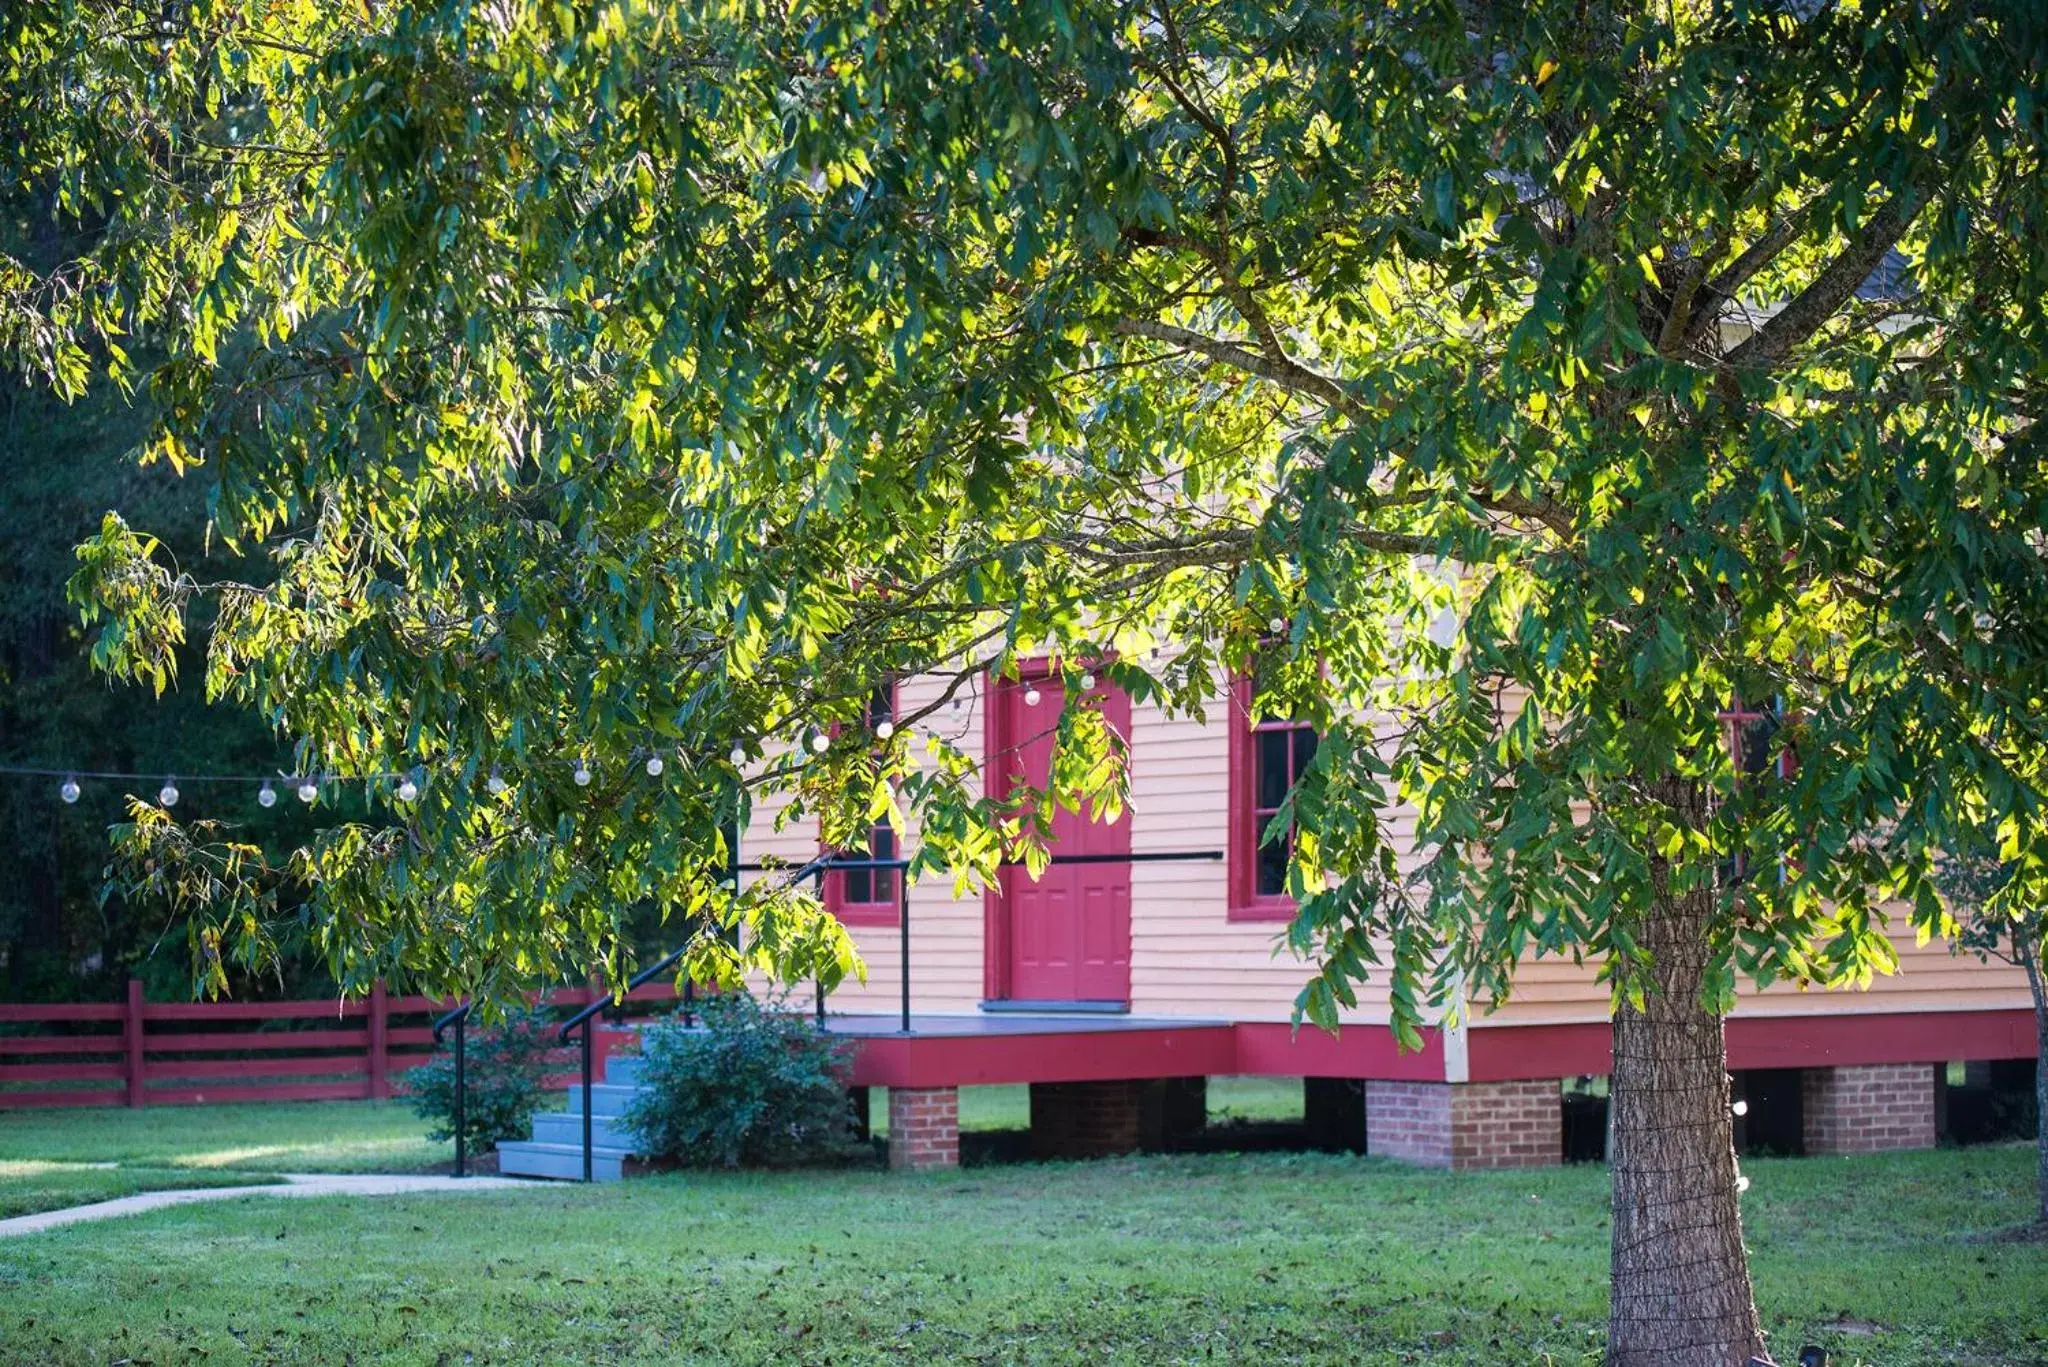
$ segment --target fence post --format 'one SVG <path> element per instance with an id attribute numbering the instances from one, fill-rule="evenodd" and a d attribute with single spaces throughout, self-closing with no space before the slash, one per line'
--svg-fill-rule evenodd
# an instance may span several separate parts
<path id="1" fill-rule="evenodd" d="M 128 981 L 123 1023 L 123 1037 L 126 1059 L 126 1103 L 131 1109 L 145 1106 L 144 1077 L 144 1009 L 143 984 L 140 979 L 131 977 Z"/>
<path id="2" fill-rule="evenodd" d="M 388 1009 L 386 987 L 383 979 L 377 978 L 371 985 L 368 1001 L 368 1092 L 371 1099 L 383 1100 L 389 1097 L 387 1041 Z"/>

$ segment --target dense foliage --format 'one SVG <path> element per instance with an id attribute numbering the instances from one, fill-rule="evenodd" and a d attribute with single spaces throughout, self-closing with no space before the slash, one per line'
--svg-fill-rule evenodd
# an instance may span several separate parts
<path id="1" fill-rule="evenodd" d="M 760 1002 L 746 992 L 731 992 L 704 999 L 694 1025 L 673 1017 L 642 1030 L 641 1092 L 630 1102 L 621 1123 L 637 1137 L 636 1151 L 647 1157 L 671 1159 L 689 1166 L 725 1167 L 786 1164 L 829 1154 L 849 1139 L 850 1115 L 847 1090 L 848 1045 L 820 1031 L 806 1015 Z"/>
<path id="2" fill-rule="evenodd" d="M 188 991 L 191 962 L 184 928 L 163 899 L 101 895 L 109 860 L 108 827 L 127 821 L 130 796 L 154 793 L 167 774 L 277 772 L 290 756 L 259 716 L 191 688 L 157 696 L 108 685 L 90 664 L 93 639 L 66 594 L 78 541 L 92 534 L 109 506 L 123 507 L 162 537 L 167 552 L 200 575 L 246 572 L 253 567 L 206 536 L 206 490 L 163 469 L 139 469 L 130 456 L 147 429 L 145 414 L 110 387 L 68 407 L 47 389 L 0 378 L 0 539 L 8 553 L 7 593 L 0 597 L 0 763 L 30 768 L 141 773 L 142 782 L 84 781 L 76 804 L 61 803 L 57 775 L 0 775 L 0 995 L 12 1000 L 114 999 L 127 975 L 142 975 L 158 998 Z M 245 838 L 280 856 L 304 839 L 313 823 L 292 804 L 265 814 L 255 803 L 255 784 L 221 787 L 185 782 L 184 814 L 236 818 Z M 235 976 L 238 992 L 318 993 L 327 981 L 294 897 L 271 935 L 277 950 L 260 974 Z M 0 252 L 54 266 L 81 245 L 56 229 L 48 196 L 0 195 Z"/>
<path id="3" fill-rule="evenodd" d="M 431 775 L 394 827 L 336 826 L 299 861 L 350 983 L 395 963 L 432 983 L 500 992 L 616 949 L 625 907 L 703 914 L 697 969 L 734 976 L 733 922 L 754 966 L 829 979 L 854 967 L 847 940 L 799 889 L 722 892 L 727 830 L 763 787 L 790 790 L 836 840 L 893 803 L 918 817 L 918 867 L 987 872 L 1005 850 L 1038 850 L 1045 805 L 983 797 L 969 759 L 915 715 L 887 740 L 858 733 L 861 701 L 889 673 L 938 670 L 959 690 L 1037 650 L 1179 712 L 1214 708 L 1227 673 L 1257 673 L 1256 710 L 1295 709 L 1326 736 L 1292 800 L 1294 944 L 1318 963 L 1300 1007 L 1328 1023 L 1366 972 L 1387 973 L 1405 1042 L 1441 1011 L 1499 999 L 1531 952 L 1597 956 L 1617 990 L 1614 1361 L 1723 1366 L 1760 1344 L 1737 1229 L 1717 1020 L 1740 976 L 1852 985 L 1893 966 L 1886 916 L 1953 931 L 1931 872 L 1936 851 L 1988 835 L 2031 906 L 2048 880 L 2048 472 L 2043 450 L 2048 22 L 2037 3 L 1600 4 L 906 3 L 500 5 L 183 0 L 150 19 L 110 0 L 69 0 L 0 14 L 0 166 L 107 230 L 52 270 L 0 263 L 0 345 L 69 393 L 102 362 L 155 397 L 154 457 L 207 473 L 221 534 L 270 558 L 246 583 L 195 583 L 119 517 L 86 545 L 76 593 L 104 622 L 99 661 L 117 675 L 166 683 L 195 603 L 214 604 L 206 686 L 276 717 L 321 773 Z M 1087 707 L 1060 718 L 1053 795 L 1113 812 L 1123 800 L 1122 744 Z M 1736 699 L 1772 715 L 1797 759 L 1739 779 L 1724 715 Z"/>
<path id="4" fill-rule="evenodd" d="M 509 1010 L 494 1024 L 468 1029 L 464 1045 L 462 1126 L 470 1152 L 486 1151 L 500 1140 L 529 1138 L 533 1114 L 544 1100 L 547 1073 L 560 1056 L 559 1019 L 545 1008 Z M 405 1089 L 418 1116 L 435 1124 L 428 1137 L 435 1142 L 453 1139 L 457 1129 L 455 1072 L 452 1036 L 428 1060 L 405 1073 Z"/>

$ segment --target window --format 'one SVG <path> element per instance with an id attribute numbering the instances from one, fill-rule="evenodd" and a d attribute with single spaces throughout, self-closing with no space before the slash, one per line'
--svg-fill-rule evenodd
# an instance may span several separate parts
<path id="1" fill-rule="evenodd" d="M 1248 719 L 1253 690 L 1251 680 L 1239 680 L 1233 694 L 1230 772 L 1229 917 L 1234 920 L 1290 920 L 1298 909 L 1287 890 L 1287 867 L 1294 845 L 1292 830 L 1266 834 L 1288 794 L 1312 761 L 1320 738 L 1310 723 L 1290 717 L 1265 717 L 1254 725 Z"/>
<path id="2" fill-rule="evenodd" d="M 847 924 L 896 924 L 899 911 L 899 882 L 903 871 L 891 868 L 862 868 L 829 873 L 825 880 L 825 905 L 832 914 Z M 894 859 L 900 857 L 896 833 L 887 818 L 871 825 L 865 848 L 847 848 L 840 852 L 850 858 Z M 876 689 L 864 710 L 863 724 L 870 735 L 883 721 L 893 721 L 896 713 L 895 685 L 891 682 Z"/>
<path id="3" fill-rule="evenodd" d="M 1788 720 L 1780 701 L 1752 705 L 1736 698 L 1719 716 L 1726 730 L 1726 743 L 1735 762 L 1737 784 L 1770 780 L 1768 776 L 1788 782 L 1797 771 L 1797 755 L 1784 735 Z M 1751 873 L 1746 852 L 1738 850 L 1722 861 L 1721 874 L 1727 882 L 1743 882 Z"/>

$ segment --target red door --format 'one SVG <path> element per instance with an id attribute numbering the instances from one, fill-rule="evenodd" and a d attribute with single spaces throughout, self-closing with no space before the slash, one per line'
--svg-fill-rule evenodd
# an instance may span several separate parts
<path id="1" fill-rule="evenodd" d="M 1054 856 L 1118 856 L 1098 862 L 1054 864 L 1035 882 L 1023 867 L 1003 869 L 991 909 L 988 984 L 992 998 L 1022 1001 L 1123 1003 L 1129 1002 L 1131 929 L 1130 822 L 1127 810 L 1113 825 L 1093 820 L 1086 814 L 1056 810 L 1053 820 Z M 1049 772 L 1053 733 L 1065 698 L 1058 678 L 998 682 L 993 699 L 989 774 L 1002 793 L 1016 782 L 1042 786 Z M 1128 738 L 1131 700 L 1121 691 L 1104 684 L 1091 695 L 1110 726 Z M 1025 700 L 1033 688 L 1041 695 L 1034 706 Z"/>

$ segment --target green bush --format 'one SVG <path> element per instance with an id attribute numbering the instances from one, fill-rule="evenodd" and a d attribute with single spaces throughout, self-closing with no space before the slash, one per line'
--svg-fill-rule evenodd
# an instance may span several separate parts
<path id="1" fill-rule="evenodd" d="M 561 1047 L 555 1037 L 559 1022 L 547 1009 L 529 1009 L 513 1013 L 495 1027 L 468 1029 L 465 1050 L 465 1101 L 464 1130 L 471 1150 L 483 1150 L 502 1140 L 527 1138 L 531 1131 L 531 1118 L 544 1095 L 551 1054 Z M 417 1115 L 437 1123 L 429 1138 L 441 1142 L 455 1137 L 453 1033 L 430 1059 L 406 1074 L 406 1085 Z"/>
<path id="2" fill-rule="evenodd" d="M 701 1167 L 784 1164 L 822 1156 L 847 1142 L 850 1128 L 846 1089 L 850 1061 L 846 1046 L 819 1031 L 806 1015 L 765 1006 L 744 992 L 713 996 L 698 1007 L 702 1026 L 687 1027 L 672 1017 L 642 1031 L 642 1089 L 621 1117 L 644 1155 Z"/>

